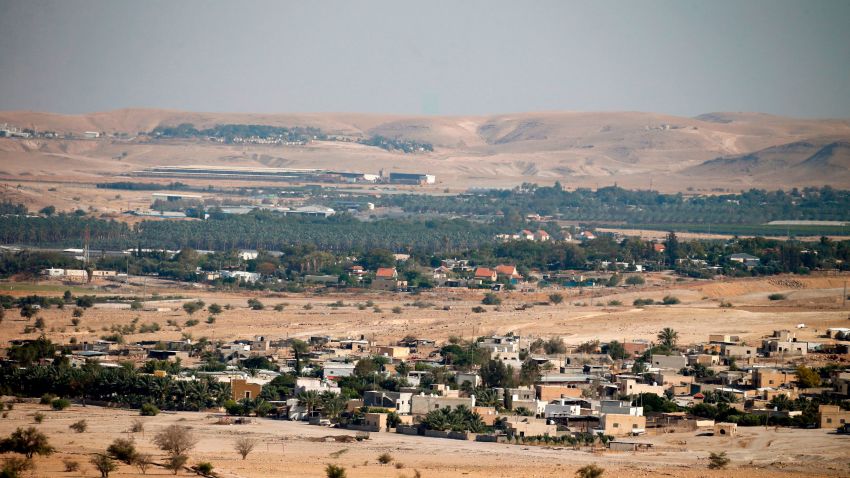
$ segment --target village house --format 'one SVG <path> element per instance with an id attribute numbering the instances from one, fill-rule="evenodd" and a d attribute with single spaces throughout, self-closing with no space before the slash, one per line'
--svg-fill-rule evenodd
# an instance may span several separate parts
<path id="1" fill-rule="evenodd" d="M 517 271 L 516 266 L 512 265 L 498 265 L 495 269 L 498 279 L 506 279 L 515 284 L 522 279 L 522 275 Z"/>
<path id="2" fill-rule="evenodd" d="M 364 391 L 363 402 L 364 406 L 390 409 L 395 410 L 398 414 L 407 415 L 411 414 L 412 410 L 412 401 L 414 394 L 410 392 L 373 391 L 372 391 Z"/>
<path id="3" fill-rule="evenodd" d="M 756 388 L 776 388 L 788 385 L 796 381 L 796 374 L 793 372 L 788 372 L 774 369 L 764 368 L 755 368 L 753 371 L 753 386 Z"/>
<path id="4" fill-rule="evenodd" d="M 837 405 L 825 405 L 821 404 L 818 409 L 819 423 L 819 428 L 838 428 L 850 422 L 850 411 L 843 410 Z"/>
<path id="5" fill-rule="evenodd" d="M 411 401 L 411 414 L 416 415 L 425 415 L 432 410 L 443 408 L 455 408 L 460 405 L 465 406 L 470 409 L 475 406 L 475 397 L 456 397 L 420 394 L 412 396 Z"/>
<path id="6" fill-rule="evenodd" d="M 374 354 L 381 356 L 389 358 L 393 360 L 405 360 L 409 357 L 410 353 L 410 348 L 403 346 L 377 346 Z"/>
<path id="7" fill-rule="evenodd" d="M 509 436 L 527 437 L 536 436 L 557 436 L 557 425 L 550 424 L 544 419 L 522 416 L 505 416 L 505 422 Z"/>
<path id="8" fill-rule="evenodd" d="M 329 361 L 324 363 L 323 372 L 324 377 L 329 380 L 334 380 L 338 378 L 351 377 L 354 373 L 356 363 L 337 362 Z"/>
<path id="9" fill-rule="evenodd" d="M 372 280 L 371 287 L 373 289 L 389 291 L 395 291 L 407 287 L 407 282 L 399 279 L 398 273 L 396 268 L 378 268 L 375 275 L 374 279 Z"/>
<path id="10" fill-rule="evenodd" d="M 757 257 L 749 254 L 743 253 L 736 253 L 728 256 L 728 261 L 738 263 L 743 265 L 747 268 L 751 268 L 759 265 L 761 260 Z"/>
<path id="11" fill-rule="evenodd" d="M 497 280 L 498 276 L 495 270 L 489 268 L 483 267 L 479 267 L 475 269 L 474 278 L 479 281 L 488 282 L 494 282 Z"/>
<path id="12" fill-rule="evenodd" d="M 253 399 L 258 398 L 262 390 L 262 384 L 250 382 L 245 379 L 232 379 L 230 382 L 232 399 L 236 401 L 244 399 Z"/>

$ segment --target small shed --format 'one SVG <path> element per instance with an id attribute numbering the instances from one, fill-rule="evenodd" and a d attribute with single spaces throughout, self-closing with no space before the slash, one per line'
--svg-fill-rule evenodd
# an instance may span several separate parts
<path id="1" fill-rule="evenodd" d="M 615 440 L 609 442 L 608 447 L 611 451 L 631 452 L 647 450 L 651 449 L 653 446 L 653 444 L 644 442 L 620 441 Z"/>
<path id="2" fill-rule="evenodd" d="M 737 435 L 737 424 L 725 422 L 715 423 L 714 428 L 714 436 L 727 436 L 732 437 Z"/>

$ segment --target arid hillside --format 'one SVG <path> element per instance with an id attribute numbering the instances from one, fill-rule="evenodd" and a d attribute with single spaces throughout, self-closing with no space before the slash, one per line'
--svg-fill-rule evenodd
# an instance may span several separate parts
<path id="1" fill-rule="evenodd" d="M 203 113 L 162 110 L 130 109 L 82 115 L 64 115 L 30 112 L 0 112 L 0 123 L 20 128 L 78 134 L 87 131 L 127 134 L 127 139 L 70 140 L 50 139 L 0 139 L 0 175 L 8 179 L 24 177 L 66 181 L 119 175 L 146 166 L 188 164 L 294 167 L 331 167 L 373 172 L 380 170 L 436 173 L 441 188 L 510 187 L 527 181 L 546 185 L 558 181 L 569 187 L 618 184 L 627 187 L 652 187 L 666 191 L 787 187 L 830 184 L 835 187 L 850 187 L 850 176 L 847 172 L 850 121 L 797 119 L 750 113 L 713 113 L 691 118 L 639 112 L 552 112 L 460 117 L 402 116 L 339 113 L 289 114 Z M 318 128 L 328 134 L 353 138 L 384 137 L 432 143 L 434 152 L 403 154 L 353 142 L 316 141 L 304 146 L 226 145 L 200 140 L 153 141 L 137 134 L 161 126 L 172 126 L 188 122 L 199 128 L 229 123 Z"/>

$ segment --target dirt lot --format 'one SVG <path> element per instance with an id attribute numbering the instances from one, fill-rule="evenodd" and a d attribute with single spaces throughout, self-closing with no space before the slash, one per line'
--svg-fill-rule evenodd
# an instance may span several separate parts
<path id="1" fill-rule="evenodd" d="M 847 450 L 850 445 L 850 437 L 833 435 L 823 430 L 804 430 L 745 428 L 736 438 L 716 438 L 691 432 L 639 438 L 655 445 L 655 450 L 635 453 L 578 451 L 560 447 L 524 446 L 471 442 L 372 432 L 368 441 L 344 443 L 326 437 L 356 434 L 351 431 L 312 426 L 294 422 L 259 419 L 248 425 L 216 425 L 219 415 L 211 413 L 163 413 L 155 417 L 139 417 L 134 411 L 74 406 L 64 411 L 53 411 L 37 404 L 16 404 L 9 417 L 0 421 L 0 435 L 5 436 L 19 426 L 33 425 L 33 412 L 40 411 L 47 416 L 39 426 L 59 452 L 47 458 L 36 457 L 36 469 L 32 476 L 97 476 L 88 461 L 91 454 L 104 451 L 114 438 L 133 436 L 140 451 L 151 453 L 160 464 L 164 456 L 151 442 L 152 437 L 165 426 L 176 423 L 191 427 L 200 440 L 191 454 L 190 464 L 209 460 L 221 477 L 322 477 L 325 464 L 334 463 L 346 467 L 349 478 L 413 476 L 416 469 L 425 477 L 571 477 L 578 467 L 591 463 L 604 467 L 608 476 L 635 477 L 663 476 L 700 477 L 787 477 L 848 476 Z M 727 451 L 731 461 L 730 470 L 714 471 L 707 469 L 707 457 L 710 451 Z M 257 438 L 259 444 L 244 462 L 232 448 L 235 439 L 242 436 Z M 67 426 L 80 419 L 87 419 L 89 430 L 81 435 L 71 432 Z M 404 468 L 378 464 L 377 457 L 384 452 L 390 453 Z M 83 468 L 79 473 L 64 473 L 62 459 L 77 460 Z M 142 477 L 136 469 L 122 464 L 112 476 Z M 144 433 L 128 433 L 132 421 L 139 418 L 144 420 Z M 154 465 L 147 476 L 167 476 L 171 473 Z"/>
<path id="2" fill-rule="evenodd" d="M 442 340 L 454 335 L 465 337 L 512 332 L 527 336 L 562 336 L 567 343 L 577 344 L 591 339 L 608 340 L 654 339 L 659 329 L 670 326 L 679 332 L 681 343 L 705 342 L 709 333 L 738 334 L 751 343 L 777 329 L 795 329 L 799 323 L 807 327 L 796 331 L 799 339 L 818 340 L 827 327 L 847 327 L 850 307 L 842 307 L 843 276 L 819 277 L 781 277 L 719 281 L 675 281 L 664 275 L 652 275 L 646 286 L 635 288 L 609 288 L 557 291 L 565 296 L 563 304 L 542 305 L 553 291 L 537 293 L 499 292 L 503 302 L 498 306 L 485 306 L 485 313 L 472 312 L 484 295 L 479 291 L 442 289 L 417 295 L 372 292 L 313 294 L 254 295 L 235 292 L 215 292 L 200 288 L 147 285 L 146 289 L 130 285 L 108 293 L 127 295 L 143 293 L 178 294 L 185 298 L 232 306 L 209 324 L 207 311 L 197 312 L 190 317 L 181 308 L 182 300 L 145 302 L 146 307 L 159 310 L 132 311 L 100 306 L 85 311 L 78 327 L 72 325 L 72 307 L 44 310 L 38 315 L 45 320 L 45 335 L 55 341 L 66 342 L 75 336 L 79 342 L 98 339 L 114 326 L 125 326 L 136 320 L 137 326 L 157 322 L 163 329 L 155 334 L 128 334 L 125 340 L 178 339 L 182 333 L 219 340 L 247 338 L 260 334 L 275 338 L 326 335 L 356 337 L 363 335 L 382 344 L 392 342 L 406 335 Z M 0 340 L 38 337 L 39 331 L 23 334 L 24 326 L 34 324 L 9 311 L 0 326 Z M 42 283 L 37 284 L 0 284 L 3 293 L 62 295 L 63 283 Z M 659 300 L 669 294 L 680 299 L 680 305 L 639 307 L 630 306 L 636 297 Z M 247 309 L 247 298 L 259 297 L 267 308 L 261 311 Z M 770 301 L 769 293 L 784 293 L 786 300 Z M 188 319 L 196 319 L 201 323 L 186 328 Z M 286 304 L 283 311 L 272 310 L 275 304 Z M 721 300 L 732 304 L 731 308 L 720 308 Z M 532 308 L 516 310 L 527 303 Z M 172 319 L 178 326 L 165 325 Z M 344 306 L 330 306 L 341 300 Z"/>

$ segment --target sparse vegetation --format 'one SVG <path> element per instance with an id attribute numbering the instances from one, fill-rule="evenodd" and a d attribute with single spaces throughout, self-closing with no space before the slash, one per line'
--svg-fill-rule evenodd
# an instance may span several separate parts
<path id="1" fill-rule="evenodd" d="M 34 427 L 22 428 L 19 427 L 7 438 L 0 440 L 0 453 L 5 452 L 13 452 L 23 454 L 28 460 L 32 459 L 34 455 L 39 455 L 46 456 L 51 454 L 55 451 L 54 447 L 49 444 L 48 438 L 45 434 Z"/>
<path id="2" fill-rule="evenodd" d="M 346 478 L 347 476 L 345 468 L 341 466 L 332 464 L 327 464 L 325 470 L 326 478 Z"/>
<path id="3" fill-rule="evenodd" d="M 575 476 L 578 478 L 600 478 L 604 473 L 604 469 L 594 464 L 590 464 L 582 467 L 577 470 Z"/>
<path id="4" fill-rule="evenodd" d="M 236 440 L 234 444 L 234 448 L 241 456 L 244 461 L 250 452 L 251 453 L 257 444 L 257 440 L 249 437 L 241 437 Z"/>
<path id="5" fill-rule="evenodd" d="M 87 421 L 85 419 L 81 419 L 69 425 L 69 428 L 77 433 L 83 433 L 87 431 L 88 425 Z"/>
<path id="6" fill-rule="evenodd" d="M 715 452 L 711 452 L 709 456 L 709 465 L 708 465 L 710 469 L 723 469 L 727 467 L 730 462 L 730 460 L 727 456 L 726 452 L 721 452 L 719 453 Z"/>
<path id="7" fill-rule="evenodd" d="M 80 468 L 79 462 L 69 459 L 63 459 L 62 462 L 63 460 L 64 471 L 69 473 L 78 471 Z"/>
<path id="8" fill-rule="evenodd" d="M 130 438 L 117 438 L 108 446 L 107 451 L 108 455 L 113 458 L 128 464 L 132 464 L 137 454 L 134 440 Z"/>

